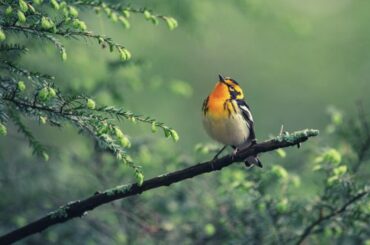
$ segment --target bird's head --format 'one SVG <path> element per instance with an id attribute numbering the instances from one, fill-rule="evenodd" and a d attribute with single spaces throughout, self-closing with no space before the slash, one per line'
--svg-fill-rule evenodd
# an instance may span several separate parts
<path id="1" fill-rule="evenodd" d="M 233 79 L 229 77 L 224 77 L 221 75 L 219 75 L 219 81 L 217 82 L 215 87 L 211 94 L 214 97 L 225 100 L 230 99 L 244 99 L 244 95 L 242 90 L 238 83 Z"/>

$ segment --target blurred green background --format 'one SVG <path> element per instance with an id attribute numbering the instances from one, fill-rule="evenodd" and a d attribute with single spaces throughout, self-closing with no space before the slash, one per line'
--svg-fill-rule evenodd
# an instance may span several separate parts
<path id="1" fill-rule="evenodd" d="M 132 138 L 134 145 L 130 152 L 136 162 L 141 163 L 146 178 L 208 159 L 212 156 L 193 152 L 195 144 L 211 142 L 201 125 L 201 105 L 221 74 L 234 78 L 242 87 L 254 116 L 258 141 L 278 133 L 282 124 L 289 131 L 306 128 L 320 129 L 324 134 L 330 119 L 327 112 L 329 106 L 333 106 L 352 115 L 356 114 L 356 101 L 361 100 L 367 109 L 370 104 L 368 96 L 370 89 L 370 1 L 341 0 L 313 1 L 280 0 L 204 1 L 187 0 L 183 1 L 134 1 L 133 4 L 142 4 L 160 13 L 173 16 L 179 21 L 179 28 L 169 31 L 165 24 L 153 25 L 141 16 L 132 16 L 131 29 L 127 31 L 104 16 L 85 11 L 82 15 L 89 28 L 98 33 L 104 34 L 125 45 L 133 53 L 133 63 L 120 65 L 117 57 L 87 40 L 65 40 L 69 58 L 66 63 L 61 62 L 57 51 L 46 43 L 43 47 L 35 45 L 21 61 L 24 66 L 56 76 L 57 85 L 68 92 L 71 88 L 94 98 L 98 104 L 122 106 L 131 111 L 156 118 L 177 130 L 180 136 L 178 143 L 150 133 L 150 126 L 123 122 L 122 127 Z M 31 150 L 14 129 L 9 134 L 10 138 L 0 139 L 1 151 L 1 220 L 8 220 L 1 232 L 24 224 L 71 200 L 88 196 L 96 191 L 132 181 L 130 169 L 116 165 L 108 154 L 97 154 L 92 141 L 69 127 L 58 130 L 28 122 L 37 132 L 38 138 L 53 149 L 48 163 L 31 156 Z M 190 244 L 192 233 L 200 245 L 203 240 L 189 229 L 212 235 L 216 225 L 212 224 L 215 214 L 211 209 L 226 200 L 234 198 L 235 193 L 214 188 L 214 183 L 227 185 L 227 176 L 218 173 L 197 178 L 177 185 L 147 193 L 140 197 L 102 207 L 92 212 L 85 218 L 55 227 L 27 241 L 35 244 L 44 243 L 70 244 L 82 238 L 89 244 L 112 244 L 117 243 L 140 244 L 161 244 L 160 237 L 165 235 L 163 243 L 180 242 L 181 232 L 190 236 L 182 242 Z M 316 192 L 310 173 L 301 174 L 310 167 L 300 162 L 301 156 L 316 144 L 324 142 L 322 138 L 303 146 L 303 150 L 289 149 L 287 158 L 279 160 L 274 152 L 261 157 L 266 166 L 278 162 L 307 181 L 304 187 L 308 194 Z M 155 233 L 156 229 L 171 231 L 178 229 L 177 233 Z M 237 207 L 243 206 L 244 194 L 240 194 Z M 236 175 L 244 169 L 233 166 Z M 203 223 L 193 223 L 202 215 Z M 233 244 L 243 244 L 242 238 Z"/>
<path id="2" fill-rule="evenodd" d="M 256 124 L 258 139 L 264 139 L 271 133 L 278 132 L 282 123 L 287 130 L 310 127 L 322 129 L 326 122 L 326 109 L 329 104 L 348 111 L 354 110 L 356 101 L 361 99 L 368 103 L 367 97 L 370 90 L 370 47 L 369 16 L 370 2 L 342 0 L 338 1 L 312 1 L 308 2 L 286 1 L 233 1 L 229 2 L 219 1 L 191 1 L 154 4 L 152 1 L 143 1 L 145 6 L 153 7 L 159 13 L 170 14 L 178 18 L 180 27 L 171 33 L 163 24 L 155 26 L 138 16 L 132 21 L 130 30 L 123 30 L 119 23 L 113 24 L 104 16 L 86 15 L 87 24 L 95 31 L 110 36 L 130 49 L 136 59 L 143 59 L 144 64 L 140 67 L 124 69 L 114 73 L 108 69 L 106 63 L 117 58 L 87 40 L 88 47 L 84 47 L 77 41 L 68 42 L 69 58 L 67 64 L 62 64 L 56 51 L 51 46 L 46 56 L 44 47 L 39 49 L 37 54 L 30 53 L 25 60 L 27 64 L 40 70 L 55 74 L 61 86 L 68 84 L 85 90 L 87 94 L 96 82 L 108 84 L 113 81 L 118 84 L 117 91 L 125 98 L 125 106 L 132 111 L 155 117 L 177 129 L 181 136 L 181 148 L 186 146 L 188 150 L 197 142 L 208 140 L 201 126 L 200 109 L 203 101 L 215 84 L 219 73 L 233 78 L 239 82 L 245 91 L 247 101 L 252 108 Z M 171 89 L 177 80 L 183 81 L 190 86 L 187 93 L 178 95 L 171 93 Z M 105 95 L 100 102 L 107 104 L 112 103 L 109 95 Z M 35 62 L 35 56 L 40 58 Z"/>

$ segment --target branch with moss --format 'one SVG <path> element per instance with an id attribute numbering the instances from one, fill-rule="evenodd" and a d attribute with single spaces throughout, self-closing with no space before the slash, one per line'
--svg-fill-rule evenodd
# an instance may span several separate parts
<path id="1" fill-rule="evenodd" d="M 286 133 L 278 136 L 272 139 L 255 145 L 239 152 L 235 155 L 231 155 L 197 164 L 187 168 L 155 177 L 139 183 L 119 186 L 100 192 L 96 192 L 94 195 L 82 200 L 78 200 L 67 204 L 39 219 L 25 226 L 8 233 L 0 237 L 0 244 L 7 244 L 21 240 L 31 235 L 42 231 L 56 224 L 65 222 L 76 217 L 82 217 L 89 211 L 99 206 L 113 201 L 142 193 L 146 191 L 164 186 L 168 186 L 175 183 L 207 173 L 222 169 L 236 162 L 241 162 L 248 157 L 262 153 L 276 150 L 277 149 L 297 145 L 319 134 L 318 130 L 306 129 L 307 130 L 297 131 L 290 134 Z"/>

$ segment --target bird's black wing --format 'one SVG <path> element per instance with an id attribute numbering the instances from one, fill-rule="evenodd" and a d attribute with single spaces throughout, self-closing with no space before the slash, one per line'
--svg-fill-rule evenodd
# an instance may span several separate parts
<path id="1" fill-rule="evenodd" d="M 241 111 L 243 116 L 247 123 L 248 128 L 249 126 L 250 131 L 250 135 L 249 139 L 252 141 L 254 141 L 256 137 L 255 136 L 254 127 L 254 123 L 253 118 L 251 113 L 250 108 L 247 103 L 243 100 L 237 100 L 238 107 L 239 107 Z"/>

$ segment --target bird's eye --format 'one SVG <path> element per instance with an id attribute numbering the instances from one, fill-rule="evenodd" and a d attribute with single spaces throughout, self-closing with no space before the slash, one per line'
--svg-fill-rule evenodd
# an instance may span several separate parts
<path id="1" fill-rule="evenodd" d="M 235 91 L 236 90 L 232 87 L 229 87 L 230 92 L 231 91 Z"/>

